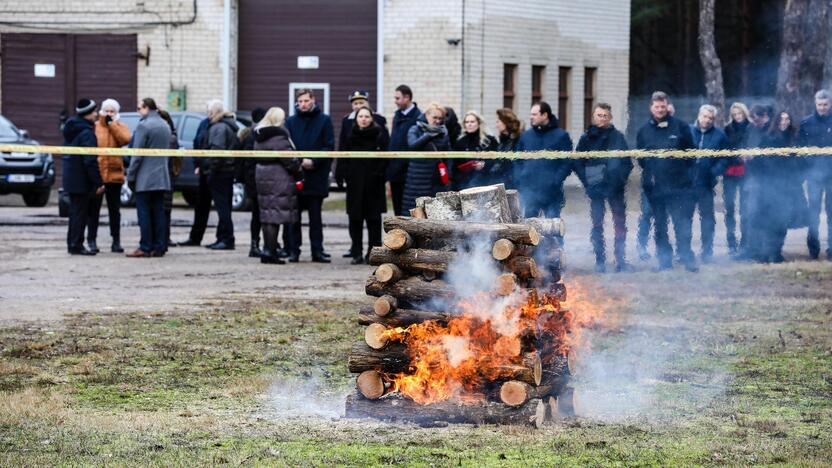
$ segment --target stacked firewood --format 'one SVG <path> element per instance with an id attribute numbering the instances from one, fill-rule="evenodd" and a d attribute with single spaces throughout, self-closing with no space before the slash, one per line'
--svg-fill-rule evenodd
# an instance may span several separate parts
<path id="1" fill-rule="evenodd" d="M 367 281 L 365 292 L 375 300 L 360 310 L 357 321 L 366 327 L 364 341 L 353 345 L 348 362 L 350 371 L 357 374 L 356 391 L 347 398 L 346 416 L 408 421 L 429 425 L 438 421 L 454 423 L 541 424 L 548 419 L 571 413 L 571 391 L 568 386 L 569 362 L 562 351 L 561 343 L 543 342 L 548 338 L 530 331 L 523 345 L 522 363 L 500 371 L 501 378 L 481 388 L 483 397 L 475 402 L 449 400 L 423 405 L 397 393 L 385 377 L 394 374 L 408 374 L 412 369 L 412 358 L 405 344 L 388 340 L 388 330 L 431 321 L 444 325 L 462 313 L 451 304 L 457 293 L 446 279 L 450 266 L 469 253 L 472 243 L 488 242 L 492 262 L 502 271 L 488 294 L 498 297 L 513 294 L 519 289 L 525 289 L 531 301 L 543 296 L 565 301 L 566 289 L 561 281 L 563 222 L 559 219 L 523 218 L 517 191 L 506 190 L 501 184 L 439 194 L 432 198 L 420 198 L 410 217 L 392 217 L 384 220 L 384 246 L 372 249 L 369 262 L 377 268 Z"/>

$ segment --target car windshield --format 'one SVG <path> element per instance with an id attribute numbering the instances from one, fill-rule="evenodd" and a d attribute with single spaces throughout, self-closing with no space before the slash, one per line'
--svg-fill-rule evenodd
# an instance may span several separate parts
<path id="1" fill-rule="evenodd" d="M 131 134 L 134 132 L 138 124 L 140 117 L 138 114 L 130 113 L 132 114 L 120 114 L 120 121 L 127 125 L 129 127 Z"/>
<path id="2" fill-rule="evenodd" d="M 4 117 L 0 115 L 0 138 L 5 139 L 15 139 L 19 137 L 19 134 L 15 126 L 8 120 Z"/>

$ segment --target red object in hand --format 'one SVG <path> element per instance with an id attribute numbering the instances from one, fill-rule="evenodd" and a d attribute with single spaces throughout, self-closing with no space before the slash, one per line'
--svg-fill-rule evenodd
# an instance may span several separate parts
<path id="1" fill-rule="evenodd" d="M 448 185 L 450 181 L 446 164 L 443 162 L 439 162 L 438 165 L 439 172 L 441 183 L 444 185 Z"/>
<path id="2" fill-rule="evenodd" d="M 304 187 L 304 181 L 302 180 L 297 180 L 295 183 L 296 187 L 298 191 L 302 191 Z"/>
<path id="3" fill-rule="evenodd" d="M 475 160 L 473 160 L 457 165 L 457 169 L 461 171 L 462 172 L 470 172 L 476 170 L 478 166 L 479 162 Z"/>

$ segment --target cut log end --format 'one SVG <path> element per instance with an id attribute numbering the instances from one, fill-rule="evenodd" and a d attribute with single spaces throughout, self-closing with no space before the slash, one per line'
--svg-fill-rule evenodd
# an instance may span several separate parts
<path id="1" fill-rule="evenodd" d="M 536 402 L 528 403 L 530 404 L 535 403 L 535 412 L 534 419 L 533 423 L 537 429 L 541 429 L 546 422 L 547 405 L 541 400 L 537 400 Z"/>
<path id="2" fill-rule="evenodd" d="M 395 297 L 388 295 L 383 295 L 375 300 L 373 307 L 374 313 L 379 316 L 385 316 L 389 314 L 394 311 L 398 306 L 398 301 Z"/>
<path id="3" fill-rule="evenodd" d="M 530 225 L 529 234 L 530 245 L 535 246 L 539 245 L 541 238 L 541 236 L 537 229 Z"/>
<path id="4" fill-rule="evenodd" d="M 495 287 L 495 293 L 500 296 L 506 296 L 510 295 L 514 291 L 517 284 L 517 276 L 512 273 L 505 273 L 498 276 Z"/>
<path id="5" fill-rule="evenodd" d="M 365 343 L 371 348 L 377 350 L 383 349 L 388 344 L 389 340 L 386 334 L 387 328 L 382 324 L 378 323 L 374 323 L 367 326 L 365 330 Z"/>
<path id="6" fill-rule="evenodd" d="M 494 244 L 492 250 L 492 256 L 495 260 L 502 261 L 508 259 L 513 253 L 515 249 L 515 244 L 511 241 L 507 239 L 498 239 Z"/>
<path id="7" fill-rule="evenodd" d="M 528 354 L 525 359 L 530 366 L 532 370 L 534 378 L 535 385 L 540 385 L 542 378 L 543 373 L 542 368 L 542 359 L 538 353 L 532 353 L 530 359 Z"/>
<path id="8" fill-rule="evenodd" d="M 425 219 L 427 218 L 424 207 L 417 207 L 410 210 L 410 216 L 414 218 Z"/>
<path id="9" fill-rule="evenodd" d="M 386 263 L 378 267 L 375 272 L 375 276 L 378 281 L 384 284 L 393 283 L 399 280 L 403 277 L 403 273 L 399 267 L 394 264 Z"/>
<path id="10" fill-rule="evenodd" d="M 384 395 L 385 388 L 381 373 L 375 370 L 368 370 L 363 372 L 357 377 L 356 386 L 360 393 L 366 398 L 370 400 L 375 400 Z"/>
<path id="11" fill-rule="evenodd" d="M 413 245 L 413 240 L 407 232 L 401 229 L 393 229 L 385 234 L 383 242 L 386 247 L 392 250 L 396 250 L 397 251 L 409 248 Z"/>
<path id="12" fill-rule="evenodd" d="M 500 400 L 507 405 L 517 407 L 527 402 L 531 394 L 531 387 L 526 383 L 514 380 L 503 383 L 500 389 Z"/>

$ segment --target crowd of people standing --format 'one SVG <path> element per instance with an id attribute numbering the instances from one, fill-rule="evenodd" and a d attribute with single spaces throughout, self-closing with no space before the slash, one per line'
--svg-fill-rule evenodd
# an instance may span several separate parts
<path id="1" fill-rule="evenodd" d="M 820 256 L 819 222 L 821 206 L 825 200 L 829 236 L 826 255 L 832 257 L 832 158 L 825 156 L 778 156 L 671 158 L 657 156 L 637 159 L 641 172 L 641 197 L 637 247 L 641 260 L 650 259 L 647 246 L 652 227 L 658 271 L 672 268 L 675 259 L 691 272 L 713 259 L 716 187 L 721 179 L 729 253 L 736 259 L 780 263 L 787 229 L 808 226 L 807 246 L 812 259 Z M 607 271 L 604 220 L 608 205 L 613 218 L 615 271 L 632 270 L 626 258 L 626 188 L 635 164 L 632 158 L 600 156 L 604 152 L 631 148 L 623 134 L 614 127 L 612 106 L 600 102 L 594 105 L 591 124 L 579 139 L 574 151 L 593 154 L 569 159 L 464 159 L 423 156 L 409 159 L 375 157 L 338 159 L 334 179 L 345 187 L 351 246 L 344 256 L 354 264 L 366 263 L 370 248 L 381 245 L 382 216 L 387 210 L 387 186 L 396 215 L 407 215 L 419 198 L 443 191 L 497 183 L 519 189 L 527 216 L 559 217 L 565 202 L 563 183 L 574 172 L 580 180 L 590 201 L 591 237 L 598 272 Z M 302 238 L 300 214 L 308 212 L 311 261 L 328 264 L 332 259 L 324 248 L 321 208 L 329 193 L 332 157 L 287 158 L 276 155 L 272 158 L 204 157 L 195 163 L 200 186 L 189 238 L 174 245 L 200 246 L 213 200 L 219 219 L 213 250 L 235 250 L 231 203 L 233 182 L 242 181 L 253 198 L 250 256 L 272 264 L 300 261 Z M 496 135 L 489 134 L 484 117 L 470 110 L 459 120 L 454 110 L 433 101 L 421 110 L 406 84 L 395 89 L 396 110 L 390 125 L 369 106 L 369 94 L 359 89 L 349 96 L 353 111 L 342 119 L 337 147 L 338 151 L 500 152 L 573 151 L 572 139 L 545 101 L 531 106 L 528 130 L 511 109 L 498 109 L 495 116 Z M 164 256 L 170 246 L 171 186 L 182 162 L 168 157 L 132 157 L 126 171 L 119 156 L 64 156 L 64 189 L 71 198 L 67 245 L 70 254 L 97 254 L 96 231 L 103 197 L 107 199 L 113 252 L 120 252 L 118 193 L 125 178 L 135 189 L 141 237 L 140 246 L 127 257 Z M 831 95 L 823 89 L 815 95 L 815 111 L 800 121 L 765 104 L 732 104 L 729 124 L 722 129 L 716 107 L 704 104 L 691 124 L 675 116 L 669 97 L 659 90 L 651 96 L 650 119 L 639 128 L 634 147 L 647 150 L 713 150 L 809 146 L 832 147 Z M 322 112 L 311 89 L 297 91 L 291 117 L 280 107 L 252 111 L 253 127 L 238 131 L 234 117 L 219 101 L 212 101 L 194 140 L 194 149 L 328 152 L 337 149 L 331 117 Z M 175 129 L 168 115 L 149 98 L 139 102 L 140 123 L 133 134 L 118 120 L 119 104 L 111 99 L 104 100 L 98 113 L 95 101 L 83 98 L 63 130 L 67 146 L 176 149 Z M 699 211 L 702 244 L 698 259 L 692 248 L 693 217 Z M 675 246 L 670 244 L 670 219 L 674 230 Z M 364 227 L 369 242 L 364 250 Z"/>

